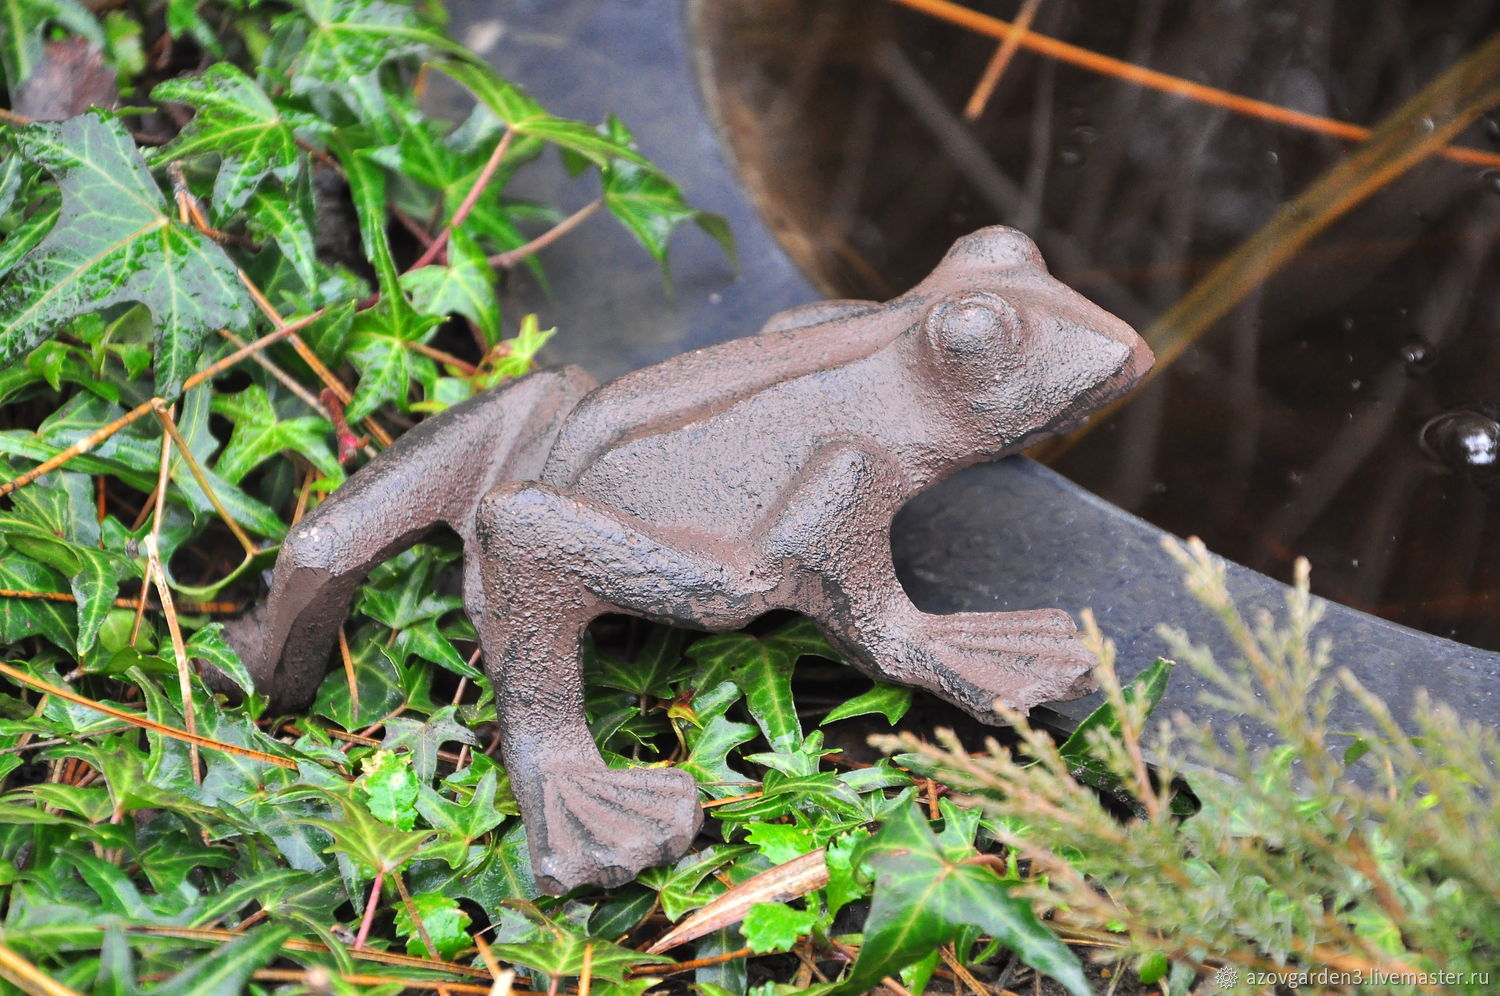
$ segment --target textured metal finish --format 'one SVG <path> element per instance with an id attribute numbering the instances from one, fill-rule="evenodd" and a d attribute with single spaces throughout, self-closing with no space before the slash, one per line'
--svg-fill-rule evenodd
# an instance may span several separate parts
<path id="1" fill-rule="evenodd" d="M 770 610 L 794 610 L 809 616 L 852 664 L 873 678 L 925 689 L 986 720 L 997 699 L 1021 709 L 1090 692 L 1092 664 L 1067 613 L 1053 609 L 931 615 L 915 609 L 895 576 L 889 542 L 891 521 L 911 497 L 966 466 L 1006 455 L 1071 427 L 1133 386 L 1150 366 L 1151 352 L 1130 328 L 1051 278 L 1029 238 L 995 226 L 961 239 L 922 284 L 891 302 L 824 302 L 776 315 L 761 333 L 665 361 L 582 395 L 591 382 L 575 368 L 536 374 L 428 420 L 366 466 L 290 532 L 279 557 L 257 649 L 251 625 L 236 629 L 258 685 L 280 710 L 305 707 L 320 681 L 352 593 L 369 569 L 443 523 L 465 539 L 465 597 L 497 698 L 504 758 L 526 824 L 537 880 L 554 892 L 591 882 L 613 887 L 686 851 L 701 822 L 694 781 L 680 770 L 608 770 L 586 725 L 579 638 L 593 619 L 610 611 L 714 631 L 737 629 Z"/>

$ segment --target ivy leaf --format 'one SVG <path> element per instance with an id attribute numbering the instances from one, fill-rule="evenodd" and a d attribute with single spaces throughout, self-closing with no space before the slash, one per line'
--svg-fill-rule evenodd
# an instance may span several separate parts
<path id="1" fill-rule="evenodd" d="M 810 933 L 817 919 L 816 913 L 808 910 L 797 910 L 783 903 L 773 902 L 761 902 L 752 906 L 739 927 L 750 949 L 756 953 L 790 950 L 800 937 Z"/>
<path id="2" fill-rule="evenodd" d="M 294 94 L 333 93 L 345 102 L 364 123 L 377 127 L 387 120 L 385 95 L 377 74 L 388 60 L 435 51 L 449 52 L 460 58 L 473 58 L 466 50 L 423 23 L 414 6 L 374 0 L 300 0 L 301 13 L 287 13 L 273 21 L 273 42 L 267 58 L 286 70 Z"/>
<path id="3" fill-rule="evenodd" d="M 1092 731 L 1098 730 L 1108 737 L 1118 739 L 1121 734 L 1120 718 L 1111 702 L 1106 701 L 1087 716 L 1073 731 L 1059 749 L 1061 756 L 1072 765 L 1087 764 L 1093 751 L 1090 742 Z M 1174 665 L 1172 661 L 1160 658 L 1142 671 L 1120 690 L 1127 705 L 1144 700 L 1148 714 L 1164 694 Z"/>
<path id="4" fill-rule="evenodd" d="M 198 361 L 203 338 L 212 328 L 249 326 L 251 317 L 246 294 L 227 255 L 206 236 L 172 219 L 134 144 L 121 125 L 96 109 L 61 123 L 36 122 L 11 131 L 20 154 L 44 167 L 56 178 L 63 195 L 62 209 L 54 228 L 0 285 L 0 365 L 11 361 L 75 316 L 127 301 L 137 301 L 149 308 L 156 323 L 156 390 L 163 397 L 174 398 Z"/>
<path id="5" fill-rule="evenodd" d="M 875 714 L 883 715 L 890 724 L 894 725 L 906 712 L 912 702 L 912 689 L 878 682 L 871 690 L 842 703 L 829 712 L 820 725 L 825 725 L 840 720 L 862 715 Z"/>
<path id="6" fill-rule="evenodd" d="M 0 68 L 4 74 L 5 88 L 13 97 L 22 83 L 30 76 L 42 54 L 44 33 L 47 24 L 56 23 L 85 38 L 93 45 L 103 47 L 104 39 L 98 23 L 85 6 L 72 0 L 0 0 L 0 22 L 6 26 L 0 33 Z"/>
<path id="7" fill-rule="evenodd" d="M 450 959 L 473 943 L 465 930 L 472 920 L 455 900 L 440 893 L 418 893 L 411 897 L 413 905 L 429 938 L 438 950 L 430 951 L 424 942 L 413 918 L 404 902 L 397 905 L 395 921 L 398 932 L 406 936 L 406 953 L 422 957 Z"/>
<path id="8" fill-rule="evenodd" d="M 412 380 L 423 380 L 423 371 L 435 372 L 434 362 L 426 356 L 414 353 L 407 343 L 424 341 L 442 319 L 434 316 L 415 316 L 403 299 L 398 307 L 385 297 L 378 306 L 358 313 L 354 318 L 346 357 L 360 373 L 360 380 L 345 413 L 351 423 L 370 414 L 383 403 L 393 402 L 403 409 L 407 408 Z"/>
<path id="9" fill-rule="evenodd" d="M 483 371 L 475 382 L 478 389 L 490 388 L 507 379 L 524 375 L 535 365 L 536 355 L 555 332 L 557 328 L 541 329 L 536 314 L 529 314 L 523 317 L 517 336 L 504 341 L 502 350 L 493 351 L 491 355 L 495 357 L 487 372 Z"/>
<path id="10" fill-rule="evenodd" d="M 369 810 L 376 818 L 401 830 L 411 830 L 416 823 L 419 782 L 412 769 L 409 757 L 380 749 L 362 762 L 362 773 L 355 783 L 356 789 L 364 798 Z"/>
<path id="11" fill-rule="evenodd" d="M 75 647 L 80 657 L 87 655 L 93 648 L 97 634 L 118 592 L 119 582 L 134 569 L 130 561 L 113 553 L 69 542 L 45 527 L 10 513 L 0 513 L 0 534 L 5 536 L 11 547 L 35 560 L 48 565 L 70 580 L 71 591 L 77 604 L 78 624 Z"/>
<path id="12" fill-rule="evenodd" d="M 439 831 L 446 840 L 424 853 L 424 857 L 437 857 L 456 869 L 462 866 L 467 856 L 469 846 L 480 837 L 499 826 L 506 815 L 497 804 L 498 774 L 494 769 L 483 775 L 467 805 L 460 805 L 445 798 L 431 786 L 421 785 L 415 807 L 428 824 Z M 513 801 L 507 808 L 514 813 L 515 807 Z"/>
<path id="13" fill-rule="evenodd" d="M 679 187 L 655 168 L 648 168 L 631 159 L 620 157 L 605 164 L 603 170 L 603 195 L 606 208 L 626 227 L 661 266 L 665 277 L 669 275 L 666 256 L 670 234 L 681 224 L 691 221 L 716 240 L 733 261 L 735 246 L 725 216 L 689 207 Z M 635 149 L 633 135 L 615 116 L 611 115 L 601 130 L 614 146 Z"/>
<path id="14" fill-rule="evenodd" d="M 672 959 L 660 956 L 647 955 L 600 938 L 587 938 L 566 929 L 542 917 L 544 932 L 541 939 L 527 943 L 493 944 L 491 949 L 496 958 L 522 965 L 540 972 L 554 979 L 581 976 L 584 964 L 586 949 L 593 977 L 623 984 L 630 969 L 638 965 L 669 963 Z"/>
<path id="15" fill-rule="evenodd" d="M 1092 991 L 1074 954 L 1034 914 L 1029 900 L 1009 894 L 1010 886 L 988 867 L 956 860 L 945 852 L 915 805 L 907 805 L 892 816 L 875 836 L 858 844 L 852 857 L 875 870 L 876 884 L 860 952 L 848 976 L 830 992 L 848 994 L 863 992 L 879 984 L 879 980 L 929 955 L 932 950 L 976 927 L 1015 952 L 1020 960 L 1042 974 L 1049 975 L 1075 996 L 1088 996 Z"/>
<path id="16" fill-rule="evenodd" d="M 439 63 L 439 68 L 468 89 L 518 136 L 531 136 L 551 142 L 602 167 L 614 160 L 621 160 L 650 173 L 660 174 L 660 168 L 644 157 L 616 134 L 604 133 L 583 123 L 560 118 L 552 114 L 520 87 L 500 77 L 485 64 L 473 61 Z"/>
<path id="17" fill-rule="evenodd" d="M 754 738 L 755 728 L 747 724 L 733 721 L 721 715 L 709 719 L 701 730 L 688 732 L 687 737 L 690 753 L 679 765 L 701 783 L 730 783 L 706 785 L 709 795 L 724 797 L 740 794 L 749 788 L 743 784 L 748 781 L 745 776 L 730 766 L 728 760 L 731 751 Z"/>
<path id="18" fill-rule="evenodd" d="M 264 179 L 273 177 L 289 188 L 299 172 L 300 157 L 295 130 L 316 133 L 327 129 L 326 123 L 312 116 L 278 109 L 256 83 L 231 63 L 217 63 L 198 76 L 181 77 L 163 82 L 152 90 L 152 99 L 188 105 L 197 112 L 171 143 L 153 155 L 153 163 L 176 161 L 207 154 L 221 157 L 210 204 L 212 221 L 219 225 L 238 211 Z"/>
<path id="19" fill-rule="evenodd" d="M 659 892 L 663 911 L 670 920 L 675 921 L 688 911 L 704 905 L 723 893 L 727 888 L 712 873 L 754 849 L 744 845 L 716 844 L 685 856 L 668 869 L 660 867 L 643 870 L 637 881 Z"/>
<path id="20" fill-rule="evenodd" d="M 249 232 L 256 238 L 273 240 L 287 261 L 310 290 L 318 285 L 318 264 L 313 229 L 314 210 L 310 171 L 302 171 L 286 192 L 260 187 L 249 196 L 245 206 L 245 215 Z M 352 313 L 353 301 L 348 305 Z"/>
<path id="21" fill-rule="evenodd" d="M 424 315 L 445 318 L 451 314 L 459 314 L 474 322 L 491 342 L 498 333 L 501 317 L 496 288 L 496 277 L 482 248 L 461 226 L 450 234 L 448 249 L 448 266 L 430 265 L 402 274 L 399 285 L 409 294 L 412 305 Z"/>
<path id="22" fill-rule="evenodd" d="M 160 996 L 235 996 L 242 992 L 256 970 L 267 966 L 279 956 L 282 944 L 293 933 L 289 927 L 278 924 L 267 924 L 256 928 L 217 948 L 151 991 Z"/>
<path id="23" fill-rule="evenodd" d="M 686 652 L 698 664 L 703 687 L 712 687 L 725 677 L 733 681 L 745 694 L 749 711 L 774 751 L 780 753 L 794 753 L 803 738 L 793 699 L 790 680 L 795 658 L 783 649 L 745 633 L 728 633 L 710 636 L 697 641 Z"/>
<path id="24" fill-rule="evenodd" d="M 410 764 L 418 781 L 425 783 L 435 774 L 439 750 L 444 743 L 456 742 L 478 747 L 479 741 L 473 732 L 455 720 L 456 708 L 450 705 L 437 710 L 421 722 L 403 717 L 394 717 L 385 723 L 385 737 L 381 745 L 383 751 L 392 752 L 404 749 L 410 750 Z"/>
<path id="25" fill-rule="evenodd" d="M 343 471 L 329 444 L 332 429 L 325 419 L 317 416 L 303 416 L 287 419 L 279 419 L 264 388 L 253 384 L 234 394 L 216 394 L 211 401 L 211 411 L 230 420 L 233 430 L 230 440 L 215 464 L 215 472 L 226 481 L 236 484 L 263 462 L 286 450 L 303 456 L 326 476 L 338 481 L 343 480 Z"/>
<path id="26" fill-rule="evenodd" d="M 329 819 L 294 816 L 292 822 L 320 827 L 332 837 L 333 843 L 327 852 L 345 854 L 368 872 L 391 872 L 416 855 L 435 834 L 434 830 L 401 830 L 380 819 L 370 810 L 350 796 L 319 788 L 299 788 L 284 794 L 282 798 L 295 798 L 300 795 L 311 793 L 338 805 L 342 812 L 342 819 Z"/>

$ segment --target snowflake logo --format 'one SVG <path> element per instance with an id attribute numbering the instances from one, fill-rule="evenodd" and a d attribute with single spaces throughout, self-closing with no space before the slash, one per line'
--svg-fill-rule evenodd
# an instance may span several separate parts
<path id="1" fill-rule="evenodd" d="M 1239 980 L 1239 972 L 1237 967 L 1233 965 L 1225 965 L 1218 969 L 1214 977 L 1214 983 L 1220 990 L 1229 990 L 1235 987 Z"/>

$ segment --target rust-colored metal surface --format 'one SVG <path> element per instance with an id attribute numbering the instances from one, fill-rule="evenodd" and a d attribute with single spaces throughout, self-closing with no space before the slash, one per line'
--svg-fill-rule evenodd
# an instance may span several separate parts
<path id="1" fill-rule="evenodd" d="M 890 538 L 891 519 L 912 496 L 968 465 L 1000 458 L 1069 428 L 1131 387 L 1151 365 L 1151 352 L 1129 327 L 1050 277 L 1033 243 L 1015 230 L 992 226 L 959 240 L 929 277 L 891 302 L 829 301 L 780 312 L 756 335 L 685 354 L 598 387 L 576 367 L 537 373 L 423 422 L 354 476 L 294 529 L 281 550 L 267 607 L 231 631 L 258 684 L 279 710 L 305 706 L 326 672 L 332 645 L 355 588 L 369 570 L 439 525 L 450 526 L 465 542 L 465 605 L 476 626 L 498 703 L 504 758 L 526 824 L 537 881 L 555 893 L 586 883 L 614 886 L 687 850 L 702 820 L 693 780 L 684 771 L 606 768 L 585 725 L 579 641 L 590 620 L 610 611 L 714 631 L 738 628 L 771 609 L 790 609 L 809 615 L 855 667 L 871 677 L 927 690 L 986 720 L 996 698 L 1020 709 L 1089 693 L 1091 660 L 1077 641 L 1072 617 L 1058 609 L 930 615 L 912 605 L 893 572 Z"/>

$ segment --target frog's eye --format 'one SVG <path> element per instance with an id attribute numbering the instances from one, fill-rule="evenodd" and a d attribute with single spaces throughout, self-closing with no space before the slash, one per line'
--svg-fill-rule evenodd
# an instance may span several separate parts
<path id="1" fill-rule="evenodd" d="M 926 320 L 927 341 L 940 356 L 956 359 L 991 357 L 1013 353 L 1019 346 L 1023 330 L 1023 319 L 1010 303 L 992 294 L 975 293 L 942 302 L 932 309 Z"/>

